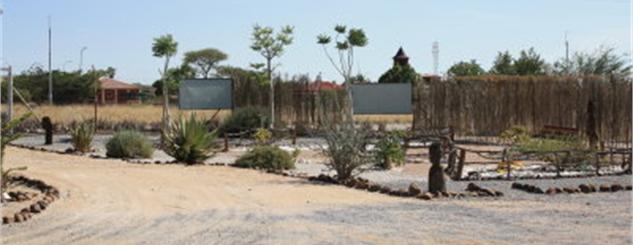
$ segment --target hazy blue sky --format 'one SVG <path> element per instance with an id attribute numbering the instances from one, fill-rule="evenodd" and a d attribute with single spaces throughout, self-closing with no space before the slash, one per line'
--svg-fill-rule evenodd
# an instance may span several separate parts
<path id="1" fill-rule="evenodd" d="M 440 43 L 440 71 L 444 71 L 452 64 L 461 60 L 477 59 L 487 70 L 498 50 L 507 50 L 516 55 L 521 49 L 533 46 L 550 62 L 564 56 L 564 34 L 567 30 L 572 51 L 590 51 L 602 44 L 611 45 L 623 53 L 629 53 L 631 42 L 630 24 L 631 4 L 629 0 L 576 0 L 450 1 L 324 0 L 314 1 L 284 0 L 252 1 L 236 0 L 212 1 L 110 0 L 95 1 L 81 0 L 0 0 L 4 8 L 4 60 L 20 71 L 36 63 L 47 65 L 47 16 L 51 14 L 53 21 L 53 68 L 61 68 L 67 60 L 66 69 L 78 69 L 80 47 L 88 46 L 84 59 L 84 68 L 94 64 L 98 68 L 112 66 L 117 69 L 117 78 L 132 82 L 150 83 L 159 77 L 160 60 L 152 56 L 151 48 L 152 38 L 171 32 L 179 43 L 178 64 L 184 51 L 209 47 L 219 48 L 230 55 L 225 64 L 243 67 L 263 59 L 249 48 L 252 26 L 256 23 L 278 27 L 285 24 L 295 25 L 295 41 L 280 60 L 279 72 L 291 74 L 308 73 L 313 76 L 322 71 L 325 79 L 342 80 L 328 62 L 316 40 L 318 34 L 331 31 L 333 26 L 338 23 L 364 28 L 369 38 L 369 45 L 357 51 L 357 62 L 360 72 L 375 80 L 392 65 L 391 59 L 399 46 L 403 46 L 416 70 L 423 73 L 432 71 L 431 45 L 434 40 Z"/>

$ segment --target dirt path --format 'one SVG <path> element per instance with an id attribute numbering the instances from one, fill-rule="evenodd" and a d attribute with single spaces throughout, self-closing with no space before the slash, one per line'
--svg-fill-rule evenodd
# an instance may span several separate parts
<path id="1" fill-rule="evenodd" d="M 295 179 L 262 173 L 257 171 L 223 167 L 167 165 L 137 165 L 115 160 L 101 160 L 9 148 L 5 160 L 9 166 L 25 165 L 29 168 L 25 175 L 45 181 L 61 189 L 62 197 L 44 212 L 26 223 L 2 226 L 2 244 L 215 244 L 266 244 L 359 243 L 384 244 L 457 243 L 461 244 L 496 243 L 548 243 L 556 239 L 557 243 L 630 243 L 631 207 L 630 192 L 609 195 L 604 201 L 587 206 L 584 199 L 576 203 L 561 202 L 550 206 L 543 203 L 500 200 L 440 201 L 427 202 L 397 198 L 328 185 L 317 185 Z M 573 230 L 560 230 L 564 223 Z"/>

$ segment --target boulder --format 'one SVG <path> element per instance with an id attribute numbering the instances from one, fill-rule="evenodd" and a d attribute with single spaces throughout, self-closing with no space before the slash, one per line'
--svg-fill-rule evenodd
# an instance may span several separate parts
<path id="1" fill-rule="evenodd" d="M 524 189 L 524 185 L 520 183 L 516 182 L 513 182 L 511 188 L 514 189 L 518 189 L 520 190 Z"/>
<path id="2" fill-rule="evenodd" d="M 632 190 L 633 189 L 633 185 L 628 185 L 624 188 L 627 190 Z"/>
<path id="3" fill-rule="evenodd" d="M 409 193 L 414 196 L 415 196 L 419 195 L 422 192 L 420 187 L 415 183 L 411 183 L 409 187 Z"/>
<path id="4" fill-rule="evenodd" d="M 599 191 L 602 192 L 609 192 L 611 191 L 611 187 L 607 185 L 600 185 L 599 187 Z"/>

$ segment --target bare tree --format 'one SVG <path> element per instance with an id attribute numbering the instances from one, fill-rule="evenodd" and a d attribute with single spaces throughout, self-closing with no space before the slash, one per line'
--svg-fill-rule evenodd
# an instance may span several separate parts
<path id="1" fill-rule="evenodd" d="M 367 46 L 368 39 L 362 29 L 354 28 L 347 30 L 346 26 L 340 25 L 336 25 L 334 29 L 335 33 L 334 40 L 334 46 L 337 51 L 338 61 L 335 61 L 327 48 L 327 45 L 332 42 L 332 38 L 326 34 L 322 34 L 317 37 L 317 43 L 322 45 L 325 54 L 335 69 L 344 79 L 344 84 L 347 94 L 347 103 L 346 118 L 348 122 L 353 122 L 353 113 L 352 98 L 351 85 L 353 78 L 354 54 L 355 48 Z"/>

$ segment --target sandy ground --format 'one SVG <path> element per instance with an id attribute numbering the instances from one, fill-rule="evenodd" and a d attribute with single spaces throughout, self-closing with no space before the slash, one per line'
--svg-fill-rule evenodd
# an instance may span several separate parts
<path id="1" fill-rule="evenodd" d="M 631 192 L 584 195 L 578 195 L 573 199 L 558 198 L 529 200 L 492 199 L 452 200 L 423 202 L 418 200 L 392 197 L 329 185 L 320 185 L 251 170 L 226 167 L 166 165 L 135 165 L 116 160 L 103 160 L 9 148 L 5 161 L 10 166 L 26 165 L 30 168 L 23 174 L 48 182 L 61 190 L 63 196 L 42 214 L 25 223 L 1 226 L 1 244 L 430 244 L 553 244 L 631 244 Z"/>

